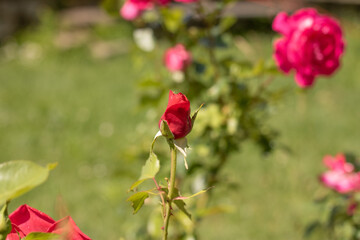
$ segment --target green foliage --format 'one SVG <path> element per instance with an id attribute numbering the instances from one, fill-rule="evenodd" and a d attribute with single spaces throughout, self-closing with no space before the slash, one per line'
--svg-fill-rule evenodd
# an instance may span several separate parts
<path id="1" fill-rule="evenodd" d="M 138 192 L 134 194 L 126 200 L 129 201 L 131 201 L 132 206 L 134 211 L 133 210 L 133 214 L 135 214 L 140 210 L 143 205 L 145 200 L 149 197 L 149 193 L 145 191 L 141 191 L 143 192 Z"/>
<path id="2" fill-rule="evenodd" d="M 167 30 L 172 33 L 176 33 L 182 25 L 182 20 L 184 16 L 183 10 L 175 8 L 171 9 L 167 9 L 163 8 L 161 11 L 162 16 L 163 18 L 164 24 Z"/>
<path id="3" fill-rule="evenodd" d="M 158 172 L 160 168 L 160 162 L 156 155 L 153 151 L 150 151 L 150 155 L 145 164 L 142 168 L 141 175 L 138 181 L 135 182 L 130 188 L 130 190 L 133 190 L 146 180 L 154 178 Z"/>
<path id="4" fill-rule="evenodd" d="M 46 167 L 40 166 L 32 162 L 24 160 L 17 160 L 0 164 L 0 205 L 11 200 L 20 196 L 29 191 L 35 187 L 43 183 L 47 178 L 49 174 L 49 171 L 53 169 L 57 164 L 51 164 Z"/>

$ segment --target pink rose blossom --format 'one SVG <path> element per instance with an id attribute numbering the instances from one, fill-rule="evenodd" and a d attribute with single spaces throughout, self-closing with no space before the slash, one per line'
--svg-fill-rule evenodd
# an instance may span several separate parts
<path id="1" fill-rule="evenodd" d="M 320 15 L 315 9 L 309 8 L 299 10 L 289 17 L 285 12 L 280 12 L 275 18 L 272 25 L 273 30 L 284 36 L 274 42 L 274 57 L 278 66 L 283 72 L 287 73 L 292 69 L 296 70 L 295 80 L 300 87 L 310 87 L 314 82 L 316 76 L 321 75 L 331 75 L 338 68 L 340 64 L 339 60 L 344 50 L 344 42 L 341 28 L 339 24 L 335 19 L 325 15 Z"/>
<path id="2" fill-rule="evenodd" d="M 164 59 L 166 67 L 168 68 L 168 70 L 173 72 L 178 71 L 182 71 L 191 64 L 191 55 L 185 48 L 182 44 L 177 44 L 176 46 L 168 49 L 165 53 Z"/>
<path id="3" fill-rule="evenodd" d="M 354 191 L 360 190 L 360 173 L 353 173 L 354 167 L 351 163 L 347 163 L 344 155 L 339 154 L 335 157 L 325 156 L 323 160 L 324 164 L 330 169 L 321 175 L 320 178 L 324 185 L 335 190 L 340 193 L 348 193 Z"/>
<path id="4" fill-rule="evenodd" d="M 326 155 L 323 159 L 323 161 L 324 165 L 328 167 L 331 170 L 338 171 L 336 172 L 348 173 L 352 172 L 354 170 L 354 166 L 350 163 L 348 163 L 347 164 L 345 155 L 341 154 L 337 154 L 335 157 L 329 156 L 331 155 Z"/>
<path id="5" fill-rule="evenodd" d="M 126 1 L 120 10 L 120 14 L 125 20 L 129 20 L 130 21 L 135 19 L 142 14 L 143 11 L 152 8 L 154 3 L 163 6 L 168 4 L 171 0 L 126 0 Z"/>
<path id="6" fill-rule="evenodd" d="M 173 0 L 176 2 L 189 3 L 196 2 L 199 0 Z"/>
<path id="7" fill-rule="evenodd" d="M 135 4 L 131 1 L 129 0 L 125 2 L 120 11 L 120 15 L 126 20 L 133 20 L 137 18 L 141 13 L 142 12 L 140 8 Z"/>

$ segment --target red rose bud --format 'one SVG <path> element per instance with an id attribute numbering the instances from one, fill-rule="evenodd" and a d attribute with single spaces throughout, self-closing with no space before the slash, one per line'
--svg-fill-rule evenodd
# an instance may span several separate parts
<path id="1" fill-rule="evenodd" d="M 92 240 L 83 233 L 79 229 L 71 218 L 72 217 L 67 217 L 57 222 L 47 215 L 34 208 L 32 208 L 27 205 L 22 205 L 9 216 L 11 222 L 12 228 L 11 232 L 7 236 L 6 240 L 19 240 L 19 236 L 22 238 L 33 232 L 52 233 L 61 235 L 65 235 L 67 240 Z"/>
<path id="2" fill-rule="evenodd" d="M 170 129 L 173 134 L 175 139 L 182 138 L 186 136 L 190 132 L 192 128 L 192 121 L 190 115 L 190 103 L 186 97 L 186 96 L 181 93 L 175 94 L 170 90 L 169 95 L 168 105 L 166 109 L 159 122 L 159 128 L 162 121 L 166 121 Z"/>

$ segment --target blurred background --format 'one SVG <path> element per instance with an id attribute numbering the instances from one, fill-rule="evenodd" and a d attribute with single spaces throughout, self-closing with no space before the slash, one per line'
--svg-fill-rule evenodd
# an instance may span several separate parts
<path id="1" fill-rule="evenodd" d="M 160 117 L 163 110 L 149 111 L 138 106 L 139 99 L 136 79 L 145 68 L 135 56 L 140 50 L 133 44 L 132 25 L 117 16 L 122 1 L 76 0 L 0 0 L 0 162 L 18 159 L 28 159 L 44 165 L 50 162 L 59 162 L 58 166 L 52 173 L 46 183 L 11 203 L 10 211 L 25 203 L 47 213 L 55 219 L 70 214 L 82 231 L 93 239 L 134 239 L 133 234 L 143 220 L 141 214 L 133 216 L 127 200 L 127 189 L 138 177 L 140 168 L 145 161 L 138 158 L 134 148 L 140 135 L 148 138 L 148 146 L 157 129 L 157 120 L 150 126 L 140 125 L 150 115 Z M 255 0 L 251 1 L 238 1 L 235 7 L 225 12 L 238 18 L 237 22 L 230 30 L 242 37 L 243 41 L 238 51 L 250 58 L 270 58 L 272 53 L 272 42 L 277 36 L 271 29 L 271 22 L 276 13 L 283 10 L 291 12 L 305 6 L 311 6 L 338 18 L 344 29 L 347 45 L 341 68 L 331 79 L 322 79 L 311 89 L 303 93 L 296 88 L 291 75 L 277 78 L 274 84 L 282 85 L 290 89 L 282 102 L 273 108 L 270 123 L 273 127 L 280 130 L 279 142 L 281 147 L 268 156 L 261 155 L 253 144 L 249 143 L 243 147 L 242 152 L 233 157 L 224 172 L 229 180 L 239 185 L 237 191 L 216 190 L 223 204 L 231 206 L 226 214 L 215 214 L 203 221 L 199 226 L 203 239 L 277 239 L 301 239 L 306 224 L 322 212 L 313 201 L 322 194 L 323 189 L 317 180 L 319 173 L 323 171 L 322 160 L 323 155 L 347 152 L 360 156 L 360 112 L 359 107 L 360 93 L 360 0 L 322 0 L 286 1 Z M 161 59 L 163 50 L 150 53 L 154 58 Z M 166 49 L 159 42 L 159 49 Z"/>

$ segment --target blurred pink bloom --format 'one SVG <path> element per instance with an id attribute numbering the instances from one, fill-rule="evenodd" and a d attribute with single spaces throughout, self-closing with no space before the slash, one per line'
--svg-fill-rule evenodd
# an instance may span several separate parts
<path id="1" fill-rule="evenodd" d="M 162 5 L 166 5 L 172 1 L 170 0 L 157 0 L 157 2 L 156 0 L 157 4 Z"/>
<path id="2" fill-rule="evenodd" d="M 353 171 L 354 170 L 354 166 L 350 163 L 347 163 L 346 161 L 346 157 L 342 154 L 338 154 L 334 157 L 329 155 L 327 155 L 323 158 L 323 162 L 325 166 L 326 166 L 331 170 L 332 170 L 345 173 L 345 172 L 349 173 Z"/>
<path id="3" fill-rule="evenodd" d="M 198 0 L 173 0 L 176 2 L 190 3 L 194 2 L 198 2 Z"/>
<path id="4" fill-rule="evenodd" d="M 120 11 L 120 15 L 126 20 L 133 20 L 138 17 L 141 13 L 142 12 L 138 6 L 131 1 L 129 0 L 127 0 L 122 7 Z"/>
<path id="5" fill-rule="evenodd" d="M 341 28 L 339 24 L 335 19 L 325 15 L 320 15 L 314 8 L 307 8 L 296 11 L 292 16 L 288 16 L 285 12 L 280 12 L 275 18 L 272 25 L 273 30 L 284 36 L 274 42 L 274 57 L 278 66 L 283 72 L 287 73 L 292 69 L 296 70 L 295 80 L 300 87 L 310 87 L 314 82 L 316 75 L 331 75 L 340 65 L 339 60 L 344 50 L 344 42 Z"/>
<path id="6" fill-rule="evenodd" d="M 340 193 L 348 193 L 348 192 L 360 190 L 360 173 L 353 172 L 354 168 L 351 163 L 347 163 L 344 155 L 339 154 L 335 157 L 325 156 L 323 160 L 324 164 L 330 169 L 320 176 L 320 180 L 328 187 L 333 189 Z"/>
<path id="7" fill-rule="evenodd" d="M 127 0 L 128 2 L 132 2 L 131 3 L 136 5 L 138 9 L 143 10 L 151 8 L 153 4 L 153 1 L 151 0 Z"/>
<path id="8" fill-rule="evenodd" d="M 120 15 L 126 20 L 130 21 L 135 19 L 140 15 L 141 15 L 144 10 L 150 9 L 152 8 L 154 3 L 157 4 L 164 6 L 162 5 L 166 5 L 172 0 L 126 0 L 120 11 Z"/>
<path id="9" fill-rule="evenodd" d="M 164 59 L 166 67 L 168 68 L 168 70 L 173 72 L 178 71 L 182 71 L 191 64 L 191 55 L 185 48 L 182 44 L 177 44 L 177 45 L 173 47 L 168 49 L 165 53 Z"/>

